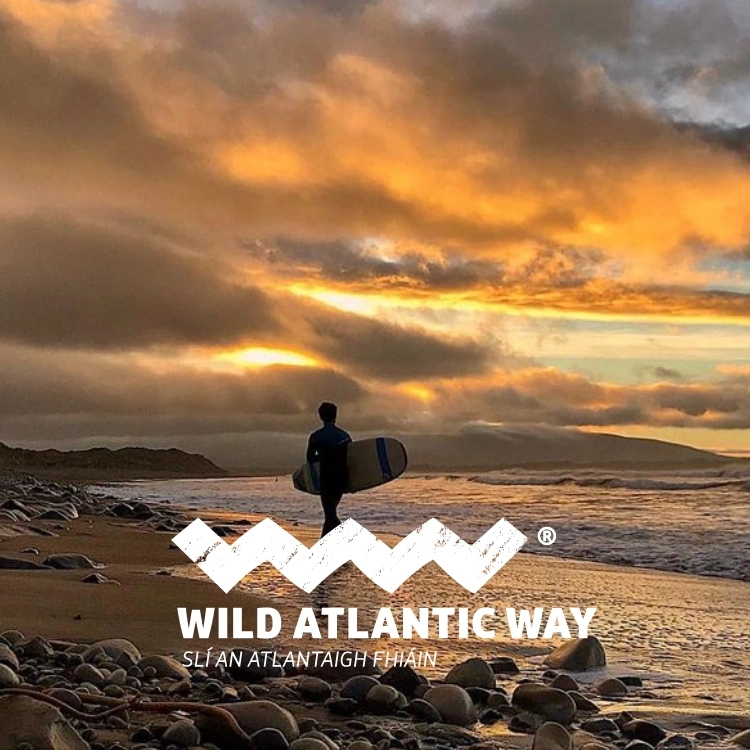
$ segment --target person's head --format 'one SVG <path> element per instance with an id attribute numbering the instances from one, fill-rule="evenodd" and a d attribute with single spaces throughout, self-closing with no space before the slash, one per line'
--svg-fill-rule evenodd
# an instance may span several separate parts
<path id="1" fill-rule="evenodd" d="M 319 405 L 318 413 L 321 420 L 324 424 L 332 424 L 336 422 L 337 416 L 337 407 L 335 404 L 328 402 L 324 402 Z"/>

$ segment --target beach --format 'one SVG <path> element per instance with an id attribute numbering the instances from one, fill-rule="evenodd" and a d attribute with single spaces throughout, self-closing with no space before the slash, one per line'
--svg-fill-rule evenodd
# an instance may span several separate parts
<path id="1" fill-rule="evenodd" d="M 238 649 L 274 653 L 279 660 L 289 653 L 348 650 L 386 653 L 401 659 L 411 651 L 435 654 L 435 662 L 417 671 L 438 685 L 454 666 L 479 657 L 485 664 L 502 657 L 512 659 L 519 674 L 498 674 L 496 687 L 511 697 L 520 680 L 549 684 L 551 677 L 543 659 L 563 643 L 561 638 L 513 640 L 503 631 L 502 614 L 507 607 L 597 607 L 591 630 L 606 651 L 607 665 L 574 675 L 579 690 L 592 698 L 603 715 L 619 716 L 624 710 L 634 715 L 657 718 L 663 728 L 689 734 L 693 745 L 716 746 L 750 722 L 747 683 L 746 614 L 750 609 L 750 587 L 744 582 L 519 553 L 486 588 L 471 596 L 431 562 L 391 596 L 376 587 L 351 565 L 343 567 L 309 595 L 296 589 L 267 563 L 226 595 L 170 542 L 176 532 L 196 515 L 195 511 L 182 512 L 171 504 L 153 504 L 150 518 L 122 518 L 129 506 L 148 516 L 137 500 L 125 504 L 119 496 L 96 497 L 77 517 L 8 524 L 0 545 L 0 559 L 41 561 L 72 553 L 85 556 L 96 568 L 16 570 L 0 569 L 4 598 L 0 632 L 18 631 L 26 638 L 42 637 L 56 649 L 66 650 L 108 639 L 127 639 L 143 654 L 169 655 L 184 663 L 185 652 L 201 653 L 209 673 L 214 669 L 206 656 L 210 647 L 214 657 Z M 293 639 L 293 627 L 302 606 L 320 612 L 322 607 L 357 608 L 361 627 L 370 628 L 380 607 L 439 607 L 448 604 L 496 609 L 497 638 L 489 641 L 473 637 L 440 639 L 432 627 L 428 638 L 411 641 L 389 639 L 348 640 L 343 630 L 336 640 Z M 178 607 L 204 611 L 208 608 L 241 608 L 249 623 L 257 607 L 272 607 L 280 613 L 284 627 L 275 639 L 183 638 L 177 614 Z M 283 677 L 270 668 L 263 686 L 299 718 L 307 711 L 332 727 L 341 725 L 341 717 L 299 695 L 299 675 Z M 511 707 L 471 726 L 476 741 L 528 746 L 538 724 L 520 725 Z M 223 510 L 201 512 L 202 519 L 222 531 L 228 543 L 260 520 L 260 516 Z M 319 535 L 315 527 L 279 521 L 304 544 L 311 547 Z M 601 696 L 596 687 L 609 679 L 629 685 L 623 695 Z M 698 722 L 721 725 L 727 731 L 701 741 Z M 192 676 L 182 696 L 206 700 Z M 172 692 L 185 678 L 168 680 L 158 688 Z M 107 581 L 88 585 L 81 580 L 95 573 Z M 376 726 L 391 726 L 392 718 L 372 718 Z M 235 694 L 244 681 L 230 678 Z M 395 536 L 382 537 L 392 546 L 399 540 Z M 26 532 L 10 537 L 9 527 Z M 193 668 L 201 680 L 206 668 Z M 341 687 L 332 679 L 334 694 Z M 364 706 L 357 712 L 372 715 Z"/>

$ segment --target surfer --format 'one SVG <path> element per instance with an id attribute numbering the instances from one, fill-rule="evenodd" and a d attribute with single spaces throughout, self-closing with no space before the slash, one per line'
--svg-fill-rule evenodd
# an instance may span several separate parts
<path id="1" fill-rule="evenodd" d="M 320 494 L 324 517 L 321 538 L 342 523 L 337 514 L 337 510 L 347 483 L 346 454 L 347 446 L 351 441 L 350 435 L 336 425 L 338 408 L 334 403 L 322 402 L 318 409 L 318 414 L 324 425 L 309 436 L 306 459 L 309 463 L 320 462 Z"/>

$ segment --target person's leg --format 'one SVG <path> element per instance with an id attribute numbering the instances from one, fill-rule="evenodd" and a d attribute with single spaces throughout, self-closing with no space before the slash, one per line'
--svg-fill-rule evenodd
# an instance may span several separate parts
<path id="1" fill-rule="evenodd" d="M 327 492 L 321 494 L 321 502 L 324 513 L 324 522 L 321 533 L 321 538 L 341 524 L 341 520 L 338 518 L 337 509 L 342 497 L 342 493 L 335 493 Z"/>

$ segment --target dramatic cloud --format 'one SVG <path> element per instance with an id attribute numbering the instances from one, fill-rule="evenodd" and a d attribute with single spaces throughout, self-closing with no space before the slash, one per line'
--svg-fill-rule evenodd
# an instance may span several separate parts
<path id="1" fill-rule="evenodd" d="M 586 427 L 733 429 L 748 425 L 747 374 L 717 367 L 745 367 L 750 315 L 750 162 L 747 157 L 750 22 L 744 0 L 687 0 L 678 8 L 652 0 L 521 0 L 486 3 L 305 0 L 139 3 L 123 0 L 0 0 L 0 410 L 9 436 L 92 437 L 301 432 L 318 399 L 339 399 L 356 429 L 439 431 L 480 420 Z M 733 344 L 703 362 L 687 343 L 643 357 L 652 337 L 677 324 L 686 343 L 701 335 Z M 557 337 L 553 357 L 540 342 Z M 612 333 L 605 357 L 596 346 Z M 641 368 L 626 366 L 637 353 Z"/>

